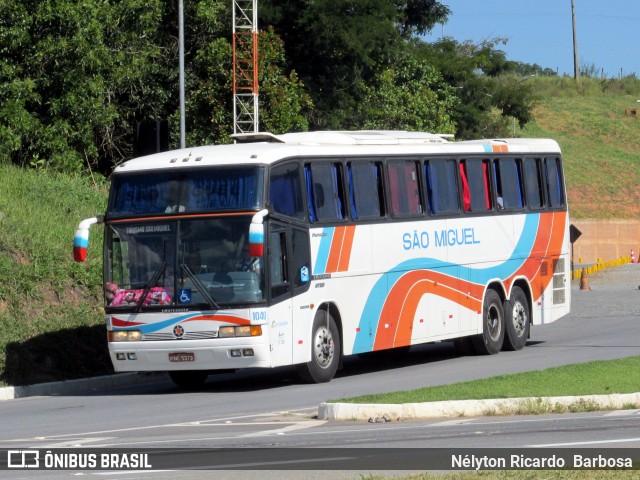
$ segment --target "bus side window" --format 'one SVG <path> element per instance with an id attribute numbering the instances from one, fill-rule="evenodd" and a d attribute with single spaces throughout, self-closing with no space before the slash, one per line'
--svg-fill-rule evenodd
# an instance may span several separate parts
<path id="1" fill-rule="evenodd" d="M 521 183 L 521 170 L 516 159 L 512 158 L 501 158 L 494 161 L 494 176 L 496 188 L 497 201 L 499 209 L 519 209 L 523 208 L 523 199 Z"/>
<path id="2" fill-rule="evenodd" d="M 380 165 L 372 162 L 354 162 L 348 164 L 347 172 L 352 219 L 373 219 L 381 217 L 382 206 L 381 197 L 381 192 L 379 188 L 379 169 Z"/>
<path id="3" fill-rule="evenodd" d="M 272 299 L 276 298 L 288 293 L 289 289 L 288 274 L 288 262 L 286 246 L 286 232 L 283 230 L 271 232 L 269 236 L 269 257 L 271 292 Z"/>
<path id="4" fill-rule="evenodd" d="M 491 203 L 489 190 L 488 169 L 488 160 L 474 159 L 468 159 L 460 161 L 460 169 L 463 191 L 463 206 L 465 211 L 470 212 L 486 211 L 491 209 Z"/>
<path id="5" fill-rule="evenodd" d="M 293 288 L 299 291 L 308 287 L 310 279 L 309 273 L 310 269 L 311 258 L 308 231 L 301 229 L 293 228 L 291 239 L 291 260 L 293 271 L 292 277 L 293 279 Z"/>
<path id="6" fill-rule="evenodd" d="M 419 215 L 423 212 L 420 195 L 417 165 L 415 161 L 393 161 L 388 163 L 389 185 L 389 194 L 391 206 L 391 213 L 395 216 L 404 217 L 412 215 Z"/>
<path id="7" fill-rule="evenodd" d="M 551 208 L 564 206 L 564 201 L 562 191 L 562 182 L 560 170 L 560 162 L 558 158 L 552 157 L 548 157 L 544 159 L 545 167 L 545 176 L 547 184 L 546 192 L 548 197 L 549 205 Z"/>
<path id="8" fill-rule="evenodd" d="M 542 178 L 540 160 L 541 159 L 528 157 L 524 159 L 524 174 L 526 198 L 528 206 L 532 209 L 541 209 L 544 205 L 544 197 L 542 185 Z"/>
<path id="9" fill-rule="evenodd" d="M 343 220 L 345 216 L 345 207 L 342 177 L 341 165 L 337 163 L 317 163 L 305 166 L 305 177 L 307 188 L 307 195 L 309 203 L 309 214 L 311 222 L 318 221 Z"/>
<path id="10" fill-rule="evenodd" d="M 303 207 L 302 194 L 298 166 L 294 164 L 289 164 L 276 167 L 272 170 L 270 177 L 270 188 L 269 192 L 270 202 L 275 213 L 278 213 L 299 219 L 304 219 L 305 215 Z"/>
<path id="11" fill-rule="evenodd" d="M 459 211 L 459 201 L 458 188 L 456 178 L 456 162 L 453 160 L 428 160 L 425 164 L 425 177 L 427 185 L 427 192 L 429 208 L 430 213 L 435 214 L 453 213 Z"/>

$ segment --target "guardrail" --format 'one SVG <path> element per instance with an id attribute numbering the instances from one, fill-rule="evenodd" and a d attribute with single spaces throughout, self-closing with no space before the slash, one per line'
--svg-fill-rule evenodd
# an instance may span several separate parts
<path id="1" fill-rule="evenodd" d="M 583 269 L 586 269 L 586 275 L 590 275 L 600 271 L 608 268 L 617 267 L 628 263 L 632 263 L 630 255 L 616 259 L 604 262 L 599 257 L 597 263 L 581 264 L 574 264 L 572 272 L 572 279 L 580 279 Z"/>

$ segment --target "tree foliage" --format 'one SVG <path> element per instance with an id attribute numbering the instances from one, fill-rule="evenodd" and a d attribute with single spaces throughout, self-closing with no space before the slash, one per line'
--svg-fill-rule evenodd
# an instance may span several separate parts
<path id="1" fill-rule="evenodd" d="M 11 160 L 20 164 L 27 164 L 42 159 L 62 170 L 80 170 L 84 165 L 96 163 L 98 159 L 120 155 L 122 124 L 139 112 L 151 111 L 166 98 L 166 92 L 155 78 L 164 76 L 157 64 L 163 54 L 155 34 L 160 23 L 163 3 L 159 0 L 130 0 L 111 4 L 106 1 L 77 2 L 70 0 L 16 0 L 0 3 L 0 102 L 3 106 L 0 112 L 0 161 Z"/>
<path id="2" fill-rule="evenodd" d="M 261 23 L 274 26 L 275 32 L 283 38 L 290 68 L 296 70 L 312 95 L 315 108 L 310 124 L 317 128 L 343 128 L 350 123 L 354 112 L 359 108 L 361 90 L 358 86 L 372 82 L 378 71 L 394 63 L 406 47 L 406 40 L 415 34 L 427 32 L 435 23 L 444 21 L 449 12 L 448 8 L 436 1 L 428 0 L 390 1 L 382 0 L 318 0 L 311 2 L 303 0 L 262 0 L 260 9 Z"/>
<path id="3" fill-rule="evenodd" d="M 535 98 L 526 80 L 529 77 L 519 78 L 513 75 L 516 65 L 508 61 L 504 52 L 496 47 L 507 40 L 497 39 L 476 44 L 469 42 L 460 43 L 451 38 L 445 38 L 432 44 L 421 43 L 416 45 L 416 51 L 418 56 L 433 65 L 441 72 L 445 80 L 457 90 L 460 101 L 451 113 L 457 125 L 457 138 L 469 138 L 510 137 L 509 118 L 513 117 L 522 126 L 531 120 Z"/>
<path id="4" fill-rule="evenodd" d="M 393 65 L 381 71 L 372 84 L 363 86 L 362 104 L 358 123 L 365 129 L 427 131 L 442 133 L 455 133 L 455 126 L 450 114 L 458 102 L 454 89 L 444 81 L 440 73 L 427 63 L 410 56 L 401 59 Z"/>
<path id="5" fill-rule="evenodd" d="M 533 100 L 528 84 L 515 75 L 538 75 L 542 68 L 509 61 L 499 48 L 500 40 L 476 44 L 445 39 L 429 45 L 418 37 L 451 15 L 449 8 L 438 0 L 260 0 L 259 73 L 260 129 L 277 133 L 315 129 L 379 128 L 456 132 L 458 138 L 504 136 L 513 118 L 522 125 L 530 120 Z M 136 122 L 169 119 L 172 148 L 179 145 L 178 3 L 159 0 L 0 0 L 0 162 L 52 167 L 59 170 L 78 171 L 89 168 L 108 174 L 114 165 L 132 156 Z M 233 129 L 232 64 L 232 7 L 227 0 L 195 0 L 185 3 L 186 128 L 188 145 L 228 142 Z"/>
<path id="6" fill-rule="evenodd" d="M 45 164 L 59 170 L 76 171 L 88 167 L 108 173 L 113 165 L 131 156 L 134 128 L 137 121 L 171 119 L 173 146 L 177 146 L 179 116 L 177 3 L 158 0 L 123 0 L 116 2 L 105 0 L 13 0 L 0 3 L 0 162 L 12 162 L 22 165 Z M 185 2 L 185 48 L 188 145 L 227 141 L 232 130 L 231 13 L 228 3 L 217 0 L 202 0 L 195 2 Z M 295 72 L 285 71 L 281 41 L 271 31 L 262 37 L 263 120 L 275 131 L 293 128 L 303 129 L 307 126 L 302 112 L 311 108 L 310 100 Z"/>

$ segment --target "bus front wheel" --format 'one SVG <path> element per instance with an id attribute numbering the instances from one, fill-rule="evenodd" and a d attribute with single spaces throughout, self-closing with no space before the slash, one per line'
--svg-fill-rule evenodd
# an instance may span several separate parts
<path id="1" fill-rule="evenodd" d="M 479 354 L 498 354 L 502 348 L 505 334 L 503 305 L 500 297 L 495 290 L 488 290 L 486 294 L 483 306 L 483 333 L 472 338 L 474 349 Z"/>
<path id="2" fill-rule="evenodd" d="M 303 381 L 314 383 L 322 383 L 330 381 L 335 375 L 338 368 L 341 352 L 340 338 L 337 325 L 330 312 L 326 310 L 319 310 L 315 316 L 312 329 L 311 344 L 311 360 L 306 363 L 298 365 L 298 374 Z"/>

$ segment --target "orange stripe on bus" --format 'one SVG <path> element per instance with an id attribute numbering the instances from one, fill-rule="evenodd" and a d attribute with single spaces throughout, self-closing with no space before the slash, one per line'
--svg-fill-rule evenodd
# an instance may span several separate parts
<path id="1" fill-rule="evenodd" d="M 345 234 L 345 227 L 335 227 L 326 268 L 326 273 L 333 273 L 338 271 L 338 266 L 340 258 L 340 254 L 342 249 L 343 241 Z"/>
<path id="2" fill-rule="evenodd" d="M 342 249 L 339 260 L 338 265 L 338 271 L 348 271 L 349 264 L 350 260 L 355 232 L 355 226 L 345 226 L 345 232 Z"/>
<path id="3" fill-rule="evenodd" d="M 431 271 L 420 270 L 405 274 L 392 288 L 382 310 L 377 329 L 373 350 L 381 350 L 410 344 L 414 320 L 419 303 L 424 295 L 432 293 L 442 298 L 448 299 L 465 308 L 477 311 L 481 309 L 481 299 L 484 287 L 442 274 Z M 464 291 L 459 291 L 461 287 Z"/>

